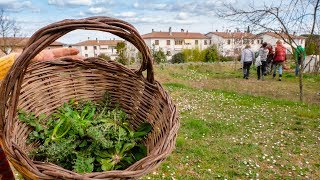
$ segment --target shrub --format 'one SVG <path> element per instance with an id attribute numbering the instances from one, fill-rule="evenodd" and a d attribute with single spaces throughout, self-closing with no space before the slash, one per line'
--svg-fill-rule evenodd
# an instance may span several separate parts
<path id="1" fill-rule="evenodd" d="M 183 49 L 182 53 L 183 53 L 185 60 L 185 62 L 202 62 L 203 60 L 203 56 L 202 51 L 198 48 L 194 48 L 192 49 Z"/>
<path id="2" fill-rule="evenodd" d="M 182 52 L 178 53 L 174 55 L 173 55 L 172 59 L 172 63 L 184 63 L 185 62 L 185 58 Z"/>
<path id="3" fill-rule="evenodd" d="M 102 53 L 97 56 L 100 58 L 106 60 L 111 60 L 111 57 L 104 53 Z"/>
<path id="4" fill-rule="evenodd" d="M 152 54 L 155 62 L 158 64 L 160 63 L 164 63 L 167 62 L 167 58 L 163 50 L 161 48 L 157 51 L 154 50 Z"/>
<path id="5" fill-rule="evenodd" d="M 219 56 L 216 46 L 213 45 L 213 46 L 208 47 L 207 49 L 203 50 L 204 58 L 204 62 L 211 62 L 218 61 L 219 57 Z"/>

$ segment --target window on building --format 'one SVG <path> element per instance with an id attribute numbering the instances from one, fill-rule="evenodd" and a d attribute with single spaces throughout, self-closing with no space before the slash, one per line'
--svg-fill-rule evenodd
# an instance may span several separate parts
<path id="1" fill-rule="evenodd" d="M 88 49 L 86 45 L 85 47 L 84 47 L 86 51 Z"/>
<path id="2" fill-rule="evenodd" d="M 175 40 L 175 45 L 182 45 L 183 44 L 183 40 Z"/>
<path id="3" fill-rule="evenodd" d="M 195 40 L 195 45 L 198 45 L 198 40 Z"/>
<path id="4" fill-rule="evenodd" d="M 155 45 L 159 45 L 159 40 L 155 40 Z"/>
<path id="5" fill-rule="evenodd" d="M 233 43 L 238 44 L 242 44 L 243 43 L 241 39 L 235 39 L 235 42 Z"/>
<path id="6" fill-rule="evenodd" d="M 94 46 L 94 50 L 97 50 L 97 46 Z"/>
<path id="7" fill-rule="evenodd" d="M 254 44 L 254 40 L 251 40 L 251 44 Z"/>
<path id="8" fill-rule="evenodd" d="M 243 39 L 243 44 L 249 44 L 249 40 L 247 39 Z"/>
<path id="9" fill-rule="evenodd" d="M 165 44 L 170 45 L 170 40 L 165 41 L 168 42 Z"/>
<path id="10" fill-rule="evenodd" d="M 209 45 L 213 44 L 212 43 L 212 40 L 209 40 Z"/>
<path id="11" fill-rule="evenodd" d="M 88 57 L 88 54 L 85 54 L 85 57 Z"/>
<path id="12" fill-rule="evenodd" d="M 257 40 L 257 44 L 260 44 L 260 40 Z"/>
<path id="13" fill-rule="evenodd" d="M 207 40 L 204 40 L 204 45 L 207 45 Z"/>
<path id="14" fill-rule="evenodd" d="M 227 41 L 227 44 L 231 45 L 229 44 L 231 44 L 231 40 L 229 38 Z"/>

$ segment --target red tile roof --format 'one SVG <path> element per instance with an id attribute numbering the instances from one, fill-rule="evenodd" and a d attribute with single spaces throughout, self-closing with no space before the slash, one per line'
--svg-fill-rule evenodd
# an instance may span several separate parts
<path id="1" fill-rule="evenodd" d="M 200 33 L 190 32 L 172 32 L 171 34 L 168 32 L 154 32 L 150 33 L 142 35 L 143 40 L 144 39 L 159 38 L 176 39 L 207 39 L 209 38 Z"/>
<path id="2" fill-rule="evenodd" d="M 8 46 L 25 47 L 25 46 L 29 40 L 29 38 L 28 37 L 24 38 L 26 37 L 6 37 L 4 38 L 0 38 L 0 46 L 4 46 L 6 44 Z M 62 48 L 63 44 L 63 43 L 55 41 L 56 42 L 54 42 L 49 46 L 61 46 Z"/>
<path id="3" fill-rule="evenodd" d="M 117 45 L 117 43 L 122 42 L 124 41 L 122 40 L 86 40 L 88 41 L 83 41 L 72 45 L 75 46 L 87 46 L 102 45 Z"/>
<path id="4" fill-rule="evenodd" d="M 253 39 L 257 38 L 257 36 L 251 33 L 243 32 L 209 32 L 211 33 L 207 33 L 207 35 L 209 34 L 213 34 L 217 36 L 219 36 L 226 39 L 239 39 L 244 38 L 249 39 Z"/>

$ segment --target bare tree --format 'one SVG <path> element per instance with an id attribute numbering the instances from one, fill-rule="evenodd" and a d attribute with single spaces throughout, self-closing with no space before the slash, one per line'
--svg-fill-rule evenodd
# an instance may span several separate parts
<path id="1" fill-rule="evenodd" d="M 319 3 L 320 0 L 280 0 L 276 1 L 272 1 L 268 2 L 268 4 L 260 2 L 256 3 L 253 2 L 249 4 L 242 8 L 238 6 L 237 7 L 232 4 L 224 4 L 218 12 L 217 14 L 219 17 L 243 24 L 250 25 L 250 27 L 257 31 L 270 31 L 276 34 L 294 50 L 298 44 L 294 41 L 294 37 L 292 34 L 300 33 L 304 33 L 308 34 L 312 37 L 320 28 L 320 24 L 318 19 Z M 303 101 L 303 78 L 302 67 L 304 67 L 304 59 L 299 66 L 297 60 L 295 65 L 299 67 L 299 79 L 300 101 Z"/>
<path id="2" fill-rule="evenodd" d="M 0 11 L 0 36 L 1 34 L 0 41 L 0 50 L 5 54 L 9 54 L 17 45 L 20 41 L 14 38 L 17 37 L 19 35 L 20 31 L 20 29 L 17 25 L 15 20 L 11 19 L 7 16 L 5 11 L 2 8 Z"/>

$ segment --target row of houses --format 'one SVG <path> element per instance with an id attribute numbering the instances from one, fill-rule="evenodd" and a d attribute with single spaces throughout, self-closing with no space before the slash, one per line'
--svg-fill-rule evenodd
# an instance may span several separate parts
<path id="1" fill-rule="evenodd" d="M 164 32 L 151 30 L 153 32 L 142 35 L 142 37 L 149 48 L 156 51 L 161 49 L 166 55 L 169 60 L 174 54 L 181 52 L 184 49 L 189 49 L 198 48 L 202 51 L 212 45 L 216 45 L 221 55 L 226 56 L 238 56 L 244 48 L 246 44 L 250 44 L 253 50 L 256 51 L 260 48 L 262 43 L 266 42 L 275 47 L 277 41 L 282 39 L 279 35 L 271 32 L 260 33 L 256 35 L 248 32 L 210 32 L 206 34 L 200 34 L 202 33 L 184 31 L 182 28 L 180 32 L 172 32 L 170 27 L 168 32 Z M 78 48 L 83 56 L 95 56 L 101 53 L 105 53 L 113 59 L 116 57 L 115 51 L 115 47 L 119 40 L 97 40 L 89 40 L 71 45 L 69 46 Z M 305 47 L 305 37 L 294 35 L 290 35 L 296 44 Z M 133 45 L 126 41 L 127 47 L 127 53 L 131 57 L 138 53 Z M 283 43 L 287 50 L 288 55 L 291 51 L 292 52 L 290 44 Z"/>
<path id="2" fill-rule="evenodd" d="M 171 28 L 166 32 L 157 31 L 151 30 L 153 32 L 142 35 L 142 37 L 149 48 L 153 50 L 163 50 L 169 59 L 175 54 L 182 51 L 184 49 L 189 49 L 198 48 L 202 51 L 212 45 L 216 45 L 221 55 L 226 56 L 238 56 L 246 44 L 250 44 L 254 51 L 258 50 L 263 42 L 266 42 L 274 46 L 278 40 L 282 40 L 280 36 L 274 33 L 270 32 L 261 33 L 256 35 L 248 32 L 233 32 L 229 31 L 223 32 L 210 32 L 206 34 L 203 34 L 195 32 L 189 32 L 182 29 L 180 32 L 172 32 Z M 47 49 L 66 46 L 69 47 L 74 47 L 80 50 L 80 55 L 87 57 L 94 57 L 104 53 L 114 59 L 117 57 L 116 45 L 120 42 L 125 42 L 127 45 L 127 52 L 131 57 L 136 55 L 137 51 L 132 44 L 123 40 L 101 40 L 97 39 L 93 40 L 88 39 L 88 40 L 74 44 L 63 44 L 59 42 L 53 42 Z M 17 42 L 10 51 L 20 52 L 28 40 L 28 38 L 12 38 L 12 42 Z M 305 46 L 305 38 L 301 36 L 291 35 L 292 38 L 297 45 Z M 4 44 L 5 39 L 0 40 L 0 46 Z M 291 49 L 289 45 L 285 43 L 289 53 Z M 8 37 L 5 41 L 10 41 Z"/>

